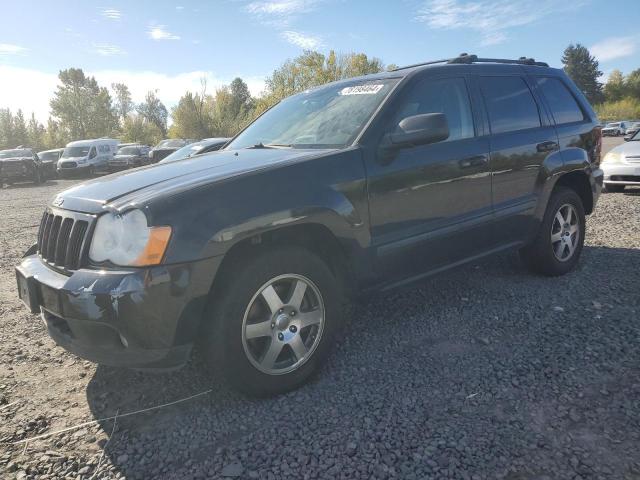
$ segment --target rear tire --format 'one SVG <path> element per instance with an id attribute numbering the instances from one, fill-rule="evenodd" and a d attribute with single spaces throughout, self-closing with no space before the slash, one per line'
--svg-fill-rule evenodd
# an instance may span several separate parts
<path id="1" fill-rule="evenodd" d="M 340 325 L 344 302 L 334 274 L 322 260 L 310 251 L 296 246 L 271 248 L 234 264 L 216 283 L 222 287 L 214 288 L 204 321 L 204 331 L 198 348 L 211 370 L 221 373 L 234 388 L 252 396 L 268 396 L 283 393 L 296 388 L 307 382 L 322 364 L 329 352 L 334 334 Z"/>
<path id="2" fill-rule="evenodd" d="M 625 185 L 613 184 L 605 184 L 605 188 L 607 192 L 614 193 L 622 193 L 625 189 Z"/>
<path id="3" fill-rule="evenodd" d="M 556 187 L 551 196 L 537 235 L 533 242 L 520 250 L 520 255 L 523 262 L 531 271 L 549 276 L 557 276 L 565 274 L 574 269 L 579 259 L 583 247 L 585 235 L 585 216 L 584 209 L 581 199 L 575 191 L 566 187 Z"/>

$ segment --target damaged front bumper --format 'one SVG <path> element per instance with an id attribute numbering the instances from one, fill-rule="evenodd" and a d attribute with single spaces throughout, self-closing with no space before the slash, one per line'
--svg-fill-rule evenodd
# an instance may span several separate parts
<path id="1" fill-rule="evenodd" d="M 57 344 L 85 359 L 107 365 L 137 368 L 172 368 L 180 366 L 188 360 L 198 331 L 210 288 L 221 259 L 216 257 L 190 263 L 121 270 L 80 269 L 69 275 L 53 270 L 36 253 L 25 257 L 16 270 L 19 296 L 33 313 L 40 313 L 50 335 Z"/>

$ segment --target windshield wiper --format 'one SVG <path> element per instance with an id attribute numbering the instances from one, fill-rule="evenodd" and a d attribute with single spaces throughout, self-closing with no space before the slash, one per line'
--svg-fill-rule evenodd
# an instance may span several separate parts
<path id="1" fill-rule="evenodd" d="M 260 141 L 259 143 L 247 148 L 258 149 L 279 148 L 292 148 L 292 144 L 264 144 Z"/>

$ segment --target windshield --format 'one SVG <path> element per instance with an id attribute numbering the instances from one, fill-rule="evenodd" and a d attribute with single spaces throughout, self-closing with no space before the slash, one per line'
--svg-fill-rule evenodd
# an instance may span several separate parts
<path id="1" fill-rule="evenodd" d="M 8 150 L 0 151 L 0 158 L 8 158 L 27 157 L 31 157 L 32 155 L 31 151 L 27 149 L 17 149 L 13 150 Z"/>
<path id="2" fill-rule="evenodd" d="M 68 147 L 63 150 L 62 158 L 85 157 L 89 154 L 90 146 L 76 146 L 74 147 Z"/>
<path id="3" fill-rule="evenodd" d="M 227 146 L 226 150 L 252 147 L 271 146 L 280 146 L 304 148 L 338 148 L 351 144 L 392 88 L 399 79 L 377 79 L 368 81 L 343 82 L 303 92 L 288 98 L 279 103 L 260 117 Z"/>
<path id="4" fill-rule="evenodd" d="M 117 155 L 139 155 L 141 150 L 137 147 L 122 147 L 117 151 Z"/>
<path id="5" fill-rule="evenodd" d="M 185 141 L 180 139 L 167 139 L 169 140 L 164 140 L 159 143 L 155 148 L 177 148 L 181 147 L 185 145 Z"/>
<path id="6" fill-rule="evenodd" d="M 177 150 L 165 158 L 159 163 L 165 163 L 178 160 L 192 156 L 196 154 L 206 146 L 200 142 L 188 145 L 187 145 Z"/>
<path id="7" fill-rule="evenodd" d="M 620 125 L 620 123 L 610 123 L 605 126 L 611 128 L 619 127 Z"/>
<path id="8" fill-rule="evenodd" d="M 38 153 L 38 157 L 43 161 L 54 161 L 58 159 L 59 154 L 60 153 L 56 151 L 53 151 L 49 152 L 42 152 Z"/>

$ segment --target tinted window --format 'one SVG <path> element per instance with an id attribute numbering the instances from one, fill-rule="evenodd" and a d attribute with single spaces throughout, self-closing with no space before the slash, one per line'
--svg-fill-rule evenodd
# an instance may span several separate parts
<path id="1" fill-rule="evenodd" d="M 450 134 L 448 141 L 474 137 L 474 126 L 467 88 L 465 82 L 462 78 L 447 78 L 449 79 L 424 80 L 416 84 L 402 101 L 394 120 L 393 126 L 397 126 L 400 121 L 410 116 L 429 113 L 444 113 L 447 118 Z"/>
<path id="2" fill-rule="evenodd" d="M 537 83 L 548 103 L 556 123 L 559 124 L 575 122 L 584 120 L 584 116 L 578 104 L 573 96 L 561 80 L 556 78 L 544 77 L 537 77 Z"/>
<path id="3" fill-rule="evenodd" d="M 541 125 L 538 109 L 534 99 L 526 83 L 521 77 L 511 76 L 507 77 L 484 77 L 479 80 L 488 112 L 492 134 L 538 127 Z"/>

